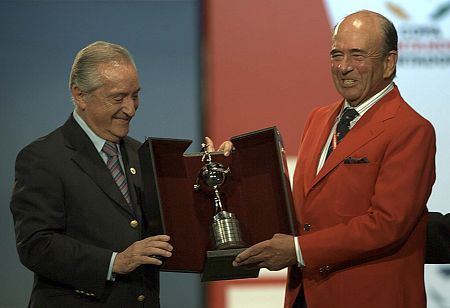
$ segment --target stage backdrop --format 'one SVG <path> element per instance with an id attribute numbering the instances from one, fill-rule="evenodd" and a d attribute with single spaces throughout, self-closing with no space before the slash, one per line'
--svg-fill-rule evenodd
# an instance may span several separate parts
<path id="1" fill-rule="evenodd" d="M 420 113 L 433 123 L 437 134 L 437 180 L 428 206 L 430 210 L 450 212 L 448 189 L 450 185 L 450 139 L 448 135 L 450 124 L 447 117 L 450 112 L 449 98 L 450 94 L 449 78 L 450 74 L 450 0 L 424 1 L 395 0 L 391 1 L 359 0 L 298 1 L 294 0 L 276 1 L 263 0 L 231 1 L 211 0 L 206 2 L 205 42 L 206 128 L 207 133 L 219 139 L 225 139 L 232 135 L 273 125 L 279 126 L 283 136 L 287 153 L 293 157 L 296 153 L 305 118 L 313 107 L 328 104 L 338 97 L 330 78 L 329 65 L 330 36 L 332 27 L 345 15 L 361 9 L 375 10 L 393 21 L 399 32 L 399 59 L 396 82 L 406 100 Z M 272 273 L 263 273 L 262 278 L 209 284 L 209 307 L 280 307 L 282 302 L 285 271 Z M 450 287 L 449 266 L 426 266 L 426 283 L 429 308 L 450 307 Z"/>
<path id="2" fill-rule="evenodd" d="M 28 143 L 64 123 L 73 109 L 68 90 L 68 79 L 71 65 L 76 51 L 95 40 L 105 40 L 124 45 L 134 55 L 139 71 L 142 90 L 140 107 L 133 121 L 130 135 L 141 141 L 147 136 L 155 136 L 194 139 L 198 150 L 200 146 L 199 48 L 200 3 L 196 0 L 170 1 L 53 1 L 0 1 L 0 118 L 0 144 L 2 148 L 0 156 L 0 282 L 0 308 L 26 308 L 32 284 L 32 274 L 20 264 L 15 247 L 12 219 L 9 209 L 9 199 L 14 179 L 14 162 L 17 152 Z M 202 285 L 197 274 L 163 273 L 161 283 L 161 303 L 164 308 L 188 307 L 197 308 L 203 305 Z"/>

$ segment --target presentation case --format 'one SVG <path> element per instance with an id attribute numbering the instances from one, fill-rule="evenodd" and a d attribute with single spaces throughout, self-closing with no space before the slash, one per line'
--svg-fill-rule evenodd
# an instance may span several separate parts
<path id="1" fill-rule="evenodd" d="M 212 250 L 211 231 L 212 218 L 215 213 L 213 197 L 204 191 L 195 191 L 194 187 L 200 170 L 206 162 L 202 162 L 203 153 L 184 153 L 192 141 L 188 140 L 155 138 L 147 138 L 139 150 L 143 184 L 143 211 L 148 220 L 147 235 L 168 234 L 171 238 L 170 242 L 174 248 L 172 257 L 167 259 L 161 267 L 161 271 L 172 271 L 204 273 L 207 252 Z M 223 186 L 219 188 L 223 204 L 226 210 L 235 214 L 240 223 L 244 240 L 248 247 L 271 238 L 275 233 L 296 234 L 296 222 L 286 160 L 280 134 L 276 126 L 232 137 L 231 140 L 235 148 L 230 156 L 226 157 L 220 152 L 211 153 L 212 160 L 230 168 L 230 172 Z M 230 265 L 233 258 L 225 261 L 224 269 L 216 275 L 209 273 L 205 280 L 215 280 L 257 277 L 259 270 L 251 269 L 235 269 Z"/>

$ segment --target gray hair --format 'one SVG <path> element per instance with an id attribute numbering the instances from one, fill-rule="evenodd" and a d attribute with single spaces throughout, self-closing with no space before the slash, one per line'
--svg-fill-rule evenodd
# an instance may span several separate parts
<path id="1" fill-rule="evenodd" d="M 75 86 L 85 93 L 90 93 L 103 85 L 103 81 L 100 74 L 98 72 L 98 65 L 100 64 L 113 62 L 126 63 L 132 64 L 136 68 L 135 62 L 127 49 L 119 45 L 103 41 L 97 41 L 87 46 L 78 52 L 74 60 L 70 74 L 69 83 L 69 88 L 70 90 Z"/>
<path id="2" fill-rule="evenodd" d="M 382 21 L 382 29 L 384 36 L 383 44 L 384 54 L 388 54 L 391 51 L 398 51 L 398 35 L 396 29 L 394 25 L 390 20 L 383 16 L 384 15 L 379 14 Z"/>

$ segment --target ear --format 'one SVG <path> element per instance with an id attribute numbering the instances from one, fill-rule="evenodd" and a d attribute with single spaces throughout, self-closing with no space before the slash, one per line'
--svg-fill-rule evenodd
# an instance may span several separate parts
<path id="1" fill-rule="evenodd" d="M 384 64 L 384 72 L 383 76 L 385 79 L 389 79 L 394 77 L 393 74 L 395 74 L 396 69 L 396 65 L 398 57 L 398 55 L 397 51 L 393 50 L 392 50 L 390 51 L 389 51 L 385 59 Z"/>
<path id="2" fill-rule="evenodd" d="M 83 110 L 85 109 L 87 104 L 86 99 L 86 94 L 79 89 L 79 87 L 74 85 L 73 87 L 72 85 L 71 93 L 74 101 L 78 109 Z"/>

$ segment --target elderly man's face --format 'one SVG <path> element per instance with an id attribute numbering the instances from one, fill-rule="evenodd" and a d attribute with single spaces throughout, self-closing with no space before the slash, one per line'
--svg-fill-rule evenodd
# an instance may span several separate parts
<path id="1" fill-rule="evenodd" d="M 369 98 L 387 86 L 395 68 L 396 53 L 392 54 L 384 55 L 382 50 L 383 44 L 381 30 L 375 19 L 367 16 L 357 16 L 346 18 L 336 29 L 333 38 L 332 49 L 330 53 L 331 57 L 331 70 L 334 83 L 337 90 L 352 106 L 356 106 Z"/>
<path id="2" fill-rule="evenodd" d="M 130 121 L 134 116 L 139 104 L 139 98 L 138 94 L 140 89 L 138 77 L 135 67 L 132 64 L 112 62 L 113 63 L 101 64 L 98 67 L 98 71 L 104 82 L 102 86 L 89 94 L 79 93 L 74 95 L 76 101 L 78 113 L 95 133 L 102 138 L 116 143 L 128 134 Z"/>

